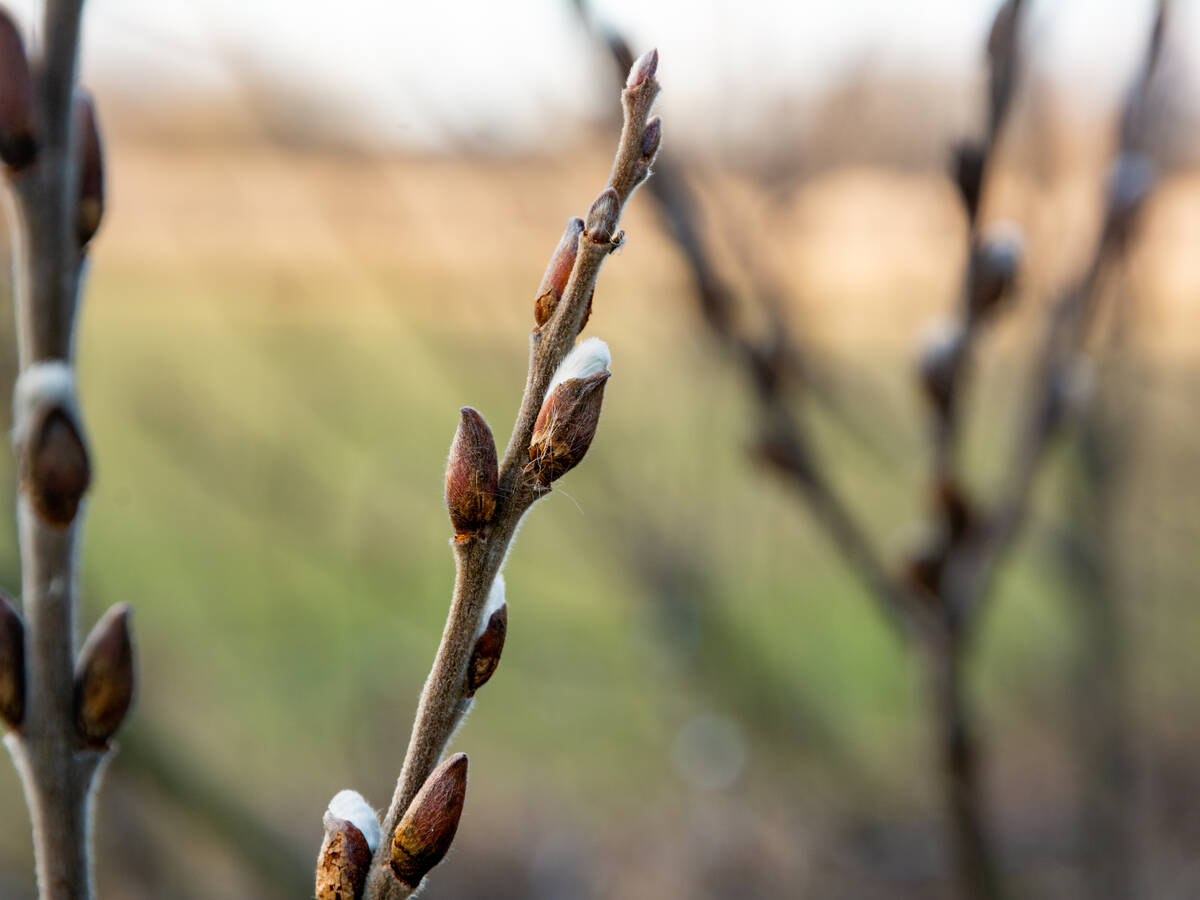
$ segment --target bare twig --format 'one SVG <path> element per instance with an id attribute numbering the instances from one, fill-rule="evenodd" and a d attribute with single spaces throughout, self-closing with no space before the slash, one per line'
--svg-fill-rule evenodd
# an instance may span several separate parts
<path id="1" fill-rule="evenodd" d="M 894 575 L 886 567 L 832 481 L 795 411 L 790 372 L 798 355 L 773 308 L 762 310 L 776 330 L 764 339 L 745 332 L 735 311 L 740 299 L 714 265 L 698 224 L 698 204 L 670 158 L 660 158 L 652 191 L 668 229 L 687 261 L 705 322 L 747 375 L 760 417 L 756 451 L 796 487 L 845 560 L 874 597 L 885 618 L 914 640 L 927 666 L 930 707 L 940 757 L 947 814 L 962 896 L 991 899 L 1000 895 L 998 869 L 985 826 L 977 739 L 968 706 L 964 678 L 966 656 L 992 572 L 1023 522 L 1034 479 L 1049 443 L 1060 426 L 1074 358 L 1095 314 L 1109 262 L 1124 246 L 1150 181 L 1131 143 L 1141 132 L 1148 85 L 1156 66 L 1164 28 L 1161 9 L 1144 63 L 1122 118 L 1120 158 L 1101 237 L 1086 275 L 1060 299 L 1052 315 L 1008 477 L 990 514 L 979 512 L 965 490 L 958 460 L 963 404 L 976 345 L 1015 284 L 1023 253 L 1023 239 L 1014 226 L 981 225 L 981 200 L 1014 98 L 1022 69 L 1020 32 L 1024 0 L 1006 0 L 997 11 L 987 42 L 988 107 L 983 138 L 961 142 L 955 149 L 951 165 L 969 225 L 968 252 L 957 314 L 921 355 L 921 379 L 931 410 L 931 486 L 933 525 L 930 541 Z M 583 0 L 576 1 L 583 22 L 603 40 L 619 68 L 630 56 L 621 37 L 598 28 Z"/>
<path id="2" fill-rule="evenodd" d="M 8 14 L 0 14 L 5 52 L 0 64 L 0 153 L 4 158 L 15 242 L 15 301 L 20 369 L 14 400 L 14 442 L 21 474 L 18 516 L 23 581 L 25 697 L 23 713 L 5 740 L 20 772 L 32 820 L 41 900 L 91 897 L 89 802 L 95 775 L 110 751 L 109 741 L 126 714 L 132 694 L 133 678 L 127 606 L 116 606 L 99 622 L 75 663 L 77 596 L 75 567 L 79 507 L 90 480 L 90 467 L 72 367 L 74 323 L 84 259 L 104 209 L 100 139 L 91 100 L 75 90 L 75 71 L 82 0 L 46 0 L 40 31 L 43 39 L 27 66 L 19 35 Z"/>

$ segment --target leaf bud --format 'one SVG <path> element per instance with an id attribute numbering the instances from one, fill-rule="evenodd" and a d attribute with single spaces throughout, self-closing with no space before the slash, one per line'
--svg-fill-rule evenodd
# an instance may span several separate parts
<path id="1" fill-rule="evenodd" d="M 380 826 L 375 813 L 360 794 L 351 790 L 343 790 L 333 797 L 323 817 L 324 839 L 319 852 L 316 876 L 316 900 L 355 900 L 360 897 L 369 871 L 372 855 L 380 840 Z"/>
<path id="2" fill-rule="evenodd" d="M 468 757 L 459 752 L 445 760 L 429 776 L 395 829 L 391 845 L 391 867 L 396 878 L 407 887 L 416 889 L 426 875 L 443 859 L 455 836 L 464 805 L 467 782 Z"/>
<path id="3" fill-rule="evenodd" d="M 589 210 L 586 221 L 586 233 L 593 242 L 599 244 L 607 244 L 613 241 L 620 212 L 620 200 L 615 188 L 609 187 L 599 194 Z"/>
<path id="4" fill-rule="evenodd" d="M 600 414 L 605 384 L 611 373 L 608 369 L 610 355 L 607 345 L 596 337 L 579 344 L 563 361 L 551 382 L 535 425 L 529 449 L 531 463 L 525 469 L 544 487 L 568 472 L 582 460 L 594 438 Z"/>
<path id="5" fill-rule="evenodd" d="M 480 629 L 476 639 L 468 665 L 466 697 L 470 698 L 491 678 L 499 664 L 506 637 L 508 618 L 508 612 L 505 597 L 505 583 L 502 575 L 497 575 L 488 596 L 487 603 L 482 613 Z"/>
<path id="6" fill-rule="evenodd" d="M 653 79 L 656 73 L 659 59 L 658 48 L 652 48 L 636 60 L 630 68 L 626 83 L 626 89 L 632 89 L 636 88 L 648 80 Z"/>
<path id="7" fill-rule="evenodd" d="M 11 171 L 19 171 L 32 163 L 37 151 L 34 121 L 34 104 L 32 80 L 23 42 L 18 27 L 6 9 L 0 7 L 0 159 Z"/>
<path id="8" fill-rule="evenodd" d="M 495 510 L 498 479 L 498 459 L 493 434 L 483 417 L 471 407 L 462 407 L 461 420 L 453 440 L 446 469 L 445 496 L 448 510 L 457 540 L 464 540 L 484 527 L 491 519 Z"/>
<path id="9" fill-rule="evenodd" d="M 77 212 L 76 233 L 81 247 L 86 246 L 98 231 L 104 213 L 104 171 L 102 145 L 93 101 L 89 92 L 81 89 L 76 96 L 74 110 L 74 123 L 80 169 L 79 200 Z"/>
<path id="10" fill-rule="evenodd" d="M 551 318 L 566 288 L 577 255 L 580 237 L 584 229 L 583 219 L 572 217 L 568 222 L 563 235 L 550 260 L 537 292 L 534 311 L 536 324 L 541 327 Z"/>
<path id="11" fill-rule="evenodd" d="M 7 597 L 0 593 L 0 719 L 10 728 L 15 729 L 21 725 L 25 708 L 26 683 L 24 637 L 24 627 L 21 619 Z"/>
<path id="12" fill-rule="evenodd" d="M 128 604 L 121 603 L 111 607 L 93 628 L 80 653 L 76 668 L 74 686 L 74 702 L 76 725 L 80 737 L 92 748 L 103 749 L 124 720 L 133 699 L 134 687 L 133 651 L 129 625 L 131 610 Z"/>

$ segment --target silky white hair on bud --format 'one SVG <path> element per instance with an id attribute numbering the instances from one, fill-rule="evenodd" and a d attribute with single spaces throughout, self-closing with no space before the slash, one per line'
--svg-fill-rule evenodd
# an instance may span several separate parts
<path id="1" fill-rule="evenodd" d="M 546 392 L 547 398 L 561 382 L 576 378 L 584 378 L 607 370 L 611 363 L 611 356 L 608 346 L 603 340 L 593 337 L 582 341 L 570 351 L 556 371 Z"/>
<path id="2" fill-rule="evenodd" d="M 56 360 L 32 364 L 18 376 L 14 387 L 13 410 L 13 444 L 21 445 L 26 437 L 25 430 L 32 420 L 34 411 L 40 407 L 60 407 L 75 419 L 78 415 L 74 372 L 68 364 L 62 361 Z"/>
<path id="3" fill-rule="evenodd" d="M 480 622 L 476 630 L 476 641 L 484 633 L 493 614 L 506 604 L 506 584 L 502 574 L 497 574 L 489 591 L 485 605 L 481 615 Z"/>
<path id="4" fill-rule="evenodd" d="M 375 811 L 357 791 L 347 789 L 337 793 L 329 803 L 328 810 L 330 815 L 348 822 L 356 827 L 363 835 L 371 852 L 374 853 L 381 839 L 381 828 Z"/>

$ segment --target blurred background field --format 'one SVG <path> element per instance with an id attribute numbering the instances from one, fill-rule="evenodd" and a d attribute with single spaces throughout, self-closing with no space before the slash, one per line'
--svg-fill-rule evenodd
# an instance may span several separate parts
<path id="1" fill-rule="evenodd" d="M 83 546 L 85 623 L 120 600 L 134 604 L 141 692 L 97 805 L 100 898 L 307 897 L 325 802 L 345 786 L 384 806 L 399 768 L 416 699 L 444 620 L 453 570 L 441 477 L 459 406 L 476 406 L 505 441 L 522 387 L 534 289 L 566 217 L 582 213 L 608 174 L 615 108 L 606 61 L 582 40 L 575 78 L 584 101 L 532 147 L 443 135 L 426 146 L 348 145 L 311 95 L 299 104 L 292 84 L 246 75 L 236 104 L 219 92 L 176 102 L 101 67 L 93 71 L 106 132 L 110 210 L 95 246 L 78 346 L 81 392 L 97 470 Z M 749 413 L 740 377 L 701 329 L 685 268 L 646 197 L 636 196 L 624 224 L 630 239 L 603 271 L 588 332 L 609 341 L 614 359 L 601 428 L 587 460 L 527 519 L 506 567 L 511 623 L 502 666 L 454 743 L 471 756 L 471 787 L 455 850 L 423 896 L 438 898 L 938 897 L 948 890 L 918 673 L 797 500 L 746 456 Z M 824 89 L 765 130 L 676 145 L 725 253 L 753 244 L 794 302 L 787 313 L 830 377 L 832 402 L 811 411 L 836 475 L 893 559 L 916 539 L 926 451 L 923 411 L 912 383 L 912 349 L 930 321 L 950 310 L 961 275 L 965 222 L 941 163 L 950 140 L 973 116 L 974 62 L 990 6 L 980 3 L 979 21 L 959 33 L 962 78 L 915 78 L 945 106 L 914 103 L 910 83 L 855 58 Z M 1135 775 L 1128 810 L 1140 856 L 1139 897 L 1200 895 L 1200 621 L 1195 614 L 1200 503 L 1196 393 L 1200 385 L 1200 190 L 1192 84 L 1183 63 L 1169 167 L 1121 284 L 1126 340 L 1111 381 L 1127 424 L 1107 563 L 1118 586 L 1124 709 Z M 1021 897 L 1081 897 L 1079 738 L 1090 698 L 1077 585 L 1069 578 L 1070 537 L 1078 531 L 1080 446 L 1073 435 L 1057 447 L 1039 488 L 1035 517 L 1004 571 L 970 675 L 985 738 L 990 803 L 1006 866 Z M 1102 97 L 1081 114 L 1070 88 L 1048 79 L 1025 97 L 988 212 L 1026 224 L 1033 261 L 1017 308 L 986 346 L 967 449 L 981 491 L 995 482 L 1046 294 L 1076 271 L 1093 233 L 1112 111 Z M 16 774 L 0 765 L 0 898 L 32 898 L 32 852 Z M 12 517 L 0 519 L 0 585 L 15 595 L 19 581 Z M 670 136 L 675 34 L 645 36 L 663 47 L 661 110 Z M 684 91 L 684 135 L 705 132 Z M 4 336 L 4 376 L 15 375 L 11 331 Z M 116 27 L 96 0 L 95 31 Z M 420 98 L 424 80 L 396 87 Z"/>

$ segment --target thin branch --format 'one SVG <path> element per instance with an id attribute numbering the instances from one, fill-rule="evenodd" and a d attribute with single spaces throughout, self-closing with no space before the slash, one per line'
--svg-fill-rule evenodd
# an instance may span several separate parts
<path id="1" fill-rule="evenodd" d="M 20 367 L 14 399 L 14 442 L 21 477 L 18 510 L 24 621 L 25 700 L 23 714 L 4 738 L 21 776 L 32 821 L 39 893 L 42 900 L 78 900 L 92 896 L 88 810 L 92 787 L 132 698 L 133 674 L 127 607 L 116 606 L 98 623 L 76 660 L 77 573 L 76 566 L 80 504 L 90 482 L 90 465 L 71 364 L 74 322 L 84 256 L 102 215 L 102 161 L 99 135 L 90 98 L 76 94 L 75 79 L 81 0 L 48 0 L 42 13 L 43 44 L 27 66 L 15 25 L 0 14 L 7 48 L 1 65 L 9 102 L 0 112 L 0 146 L 5 160 L 14 240 L 14 299 Z"/>
<path id="2" fill-rule="evenodd" d="M 588 317 L 602 262 L 624 241 L 617 227 L 623 207 L 635 189 L 649 176 L 661 134 L 661 122 L 648 116 L 659 88 L 656 78 L 657 50 L 632 63 L 622 97 L 624 123 L 608 185 L 595 200 L 583 225 L 573 219 L 546 275 L 553 284 L 538 297 L 534 312 L 539 324 L 531 333 L 529 366 L 520 408 L 504 456 L 497 466 L 490 430 L 475 411 L 466 410 L 452 451 L 446 491 L 455 528 L 456 579 L 446 627 L 421 696 L 398 784 L 382 823 L 383 838 L 375 849 L 363 895 L 374 900 L 398 900 L 412 895 L 452 841 L 466 785 L 466 758 L 460 755 L 437 765 L 477 690 L 495 667 L 496 657 L 476 667 L 472 661 L 486 643 L 495 616 L 485 623 L 484 612 L 501 584 L 497 579 L 521 520 L 530 507 L 550 490 L 550 482 L 582 457 L 593 434 L 607 365 L 607 347 L 599 366 L 561 379 L 560 368 L 575 365 L 567 358 Z M 569 434 L 555 436 L 559 416 L 570 426 Z M 590 352 L 585 341 L 571 357 Z"/>

